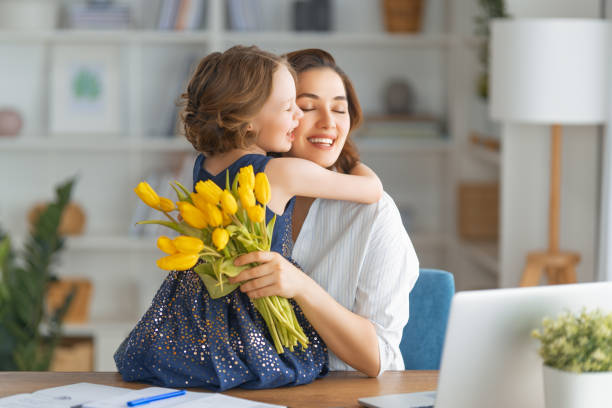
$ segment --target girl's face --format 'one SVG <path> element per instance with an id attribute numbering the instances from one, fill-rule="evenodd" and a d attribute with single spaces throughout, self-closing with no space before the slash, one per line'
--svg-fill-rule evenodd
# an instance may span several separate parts
<path id="1" fill-rule="evenodd" d="M 343 147 L 350 129 L 350 118 L 345 87 L 341 77 L 333 70 L 329 68 L 317 68 L 303 72 L 298 76 L 297 95 L 297 103 L 304 115 L 295 131 L 295 139 L 288 155 L 310 160 L 326 168 L 332 166 L 337 160 Z"/>
<path id="2" fill-rule="evenodd" d="M 287 152 L 291 147 L 294 137 L 294 129 L 299 125 L 299 120 L 303 115 L 302 111 L 296 106 L 296 91 L 295 82 L 292 75 L 284 65 L 280 65 L 273 76 L 272 91 L 262 108 L 251 122 L 252 130 L 257 133 L 256 145 L 265 152 Z"/>

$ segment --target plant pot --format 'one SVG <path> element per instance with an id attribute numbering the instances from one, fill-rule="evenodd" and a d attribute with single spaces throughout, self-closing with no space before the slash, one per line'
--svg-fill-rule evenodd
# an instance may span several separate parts
<path id="1" fill-rule="evenodd" d="M 7 30 L 53 30 L 56 26 L 58 15 L 58 5 L 56 0 L 2 0 L 0 3 L 0 29 Z"/>
<path id="2" fill-rule="evenodd" d="M 612 372 L 598 372 L 576 373 L 560 370 L 544 365 L 543 370 L 545 405 L 548 408 L 607 408 L 612 407 Z"/>
<path id="3" fill-rule="evenodd" d="M 89 309 L 92 289 L 92 285 L 90 281 L 86 279 L 72 278 L 62 278 L 61 280 L 53 282 L 50 284 L 46 294 L 46 302 L 49 309 L 54 310 L 61 306 L 66 298 L 74 287 L 76 291 L 75 295 L 64 317 L 63 323 L 86 323 L 89 319 Z"/>

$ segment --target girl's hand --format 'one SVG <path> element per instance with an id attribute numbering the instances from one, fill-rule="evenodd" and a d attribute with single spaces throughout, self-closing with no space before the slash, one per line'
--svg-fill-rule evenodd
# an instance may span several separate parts
<path id="1" fill-rule="evenodd" d="M 293 298 L 299 293 L 305 282 L 305 276 L 303 272 L 288 261 L 281 254 L 274 252 L 260 252 L 248 253 L 237 258 L 234 263 L 237 266 L 253 263 L 259 263 L 259 265 L 242 271 L 238 276 L 229 279 L 230 283 L 246 282 L 240 286 L 240 290 L 245 293 L 252 299 L 268 296 L 281 296 L 287 298 Z"/>

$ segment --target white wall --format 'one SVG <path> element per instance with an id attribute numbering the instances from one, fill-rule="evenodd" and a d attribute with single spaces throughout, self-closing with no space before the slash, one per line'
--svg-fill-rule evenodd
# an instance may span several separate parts
<path id="1" fill-rule="evenodd" d="M 503 154 L 501 176 L 502 180 L 501 205 L 501 261 L 500 287 L 517 286 L 525 263 L 527 252 L 547 248 L 550 148 L 550 130 L 548 126 L 515 125 L 505 124 L 502 129 Z M 596 276 L 599 214 L 599 196 L 600 158 L 598 132 L 595 126 L 564 126 L 563 131 L 561 227 L 560 236 L 561 249 L 580 252 L 582 258 L 577 270 L 578 281 L 593 281 Z M 508 11 L 514 18 L 548 17 L 599 18 L 600 8 L 599 0 L 576 1 L 572 0 L 506 0 Z"/>

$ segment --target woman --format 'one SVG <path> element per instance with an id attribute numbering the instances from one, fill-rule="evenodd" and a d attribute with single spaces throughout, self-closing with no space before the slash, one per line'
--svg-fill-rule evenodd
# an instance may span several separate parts
<path id="1" fill-rule="evenodd" d="M 408 320 L 408 296 L 418 276 L 418 260 L 393 200 L 386 193 L 377 204 L 365 205 L 339 201 L 298 197 L 294 209 L 292 234 L 295 242 L 292 256 L 303 269 L 299 269 L 275 253 L 256 252 L 242 256 L 236 263 L 260 262 L 259 266 L 245 271 L 235 278 L 236 282 L 248 280 L 240 288 L 251 297 L 278 295 L 294 299 L 330 349 L 330 370 L 358 370 L 370 376 L 377 376 L 385 370 L 403 370 L 404 366 L 399 347 L 403 328 Z M 297 104 L 305 113 L 294 133 L 295 138 L 289 155 L 308 159 L 322 166 L 348 172 L 360 159 L 348 134 L 360 124 L 363 115 L 350 79 L 336 66 L 334 58 L 323 50 L 310 49 L 289 53 L 287 58 L 298 74 L 297 87 Z"/>

